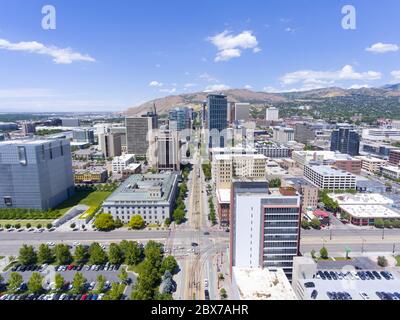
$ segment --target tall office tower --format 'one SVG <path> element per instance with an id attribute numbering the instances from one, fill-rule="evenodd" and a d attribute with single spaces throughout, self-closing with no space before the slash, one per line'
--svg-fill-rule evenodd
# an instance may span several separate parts
<path id="1" fill-rule="evenodd" d="M 207 103 L 208 109 L 207 118 L 208 128 L 210 132 L 210 140 L 209 147 L 224 147 L 225 142 L 226 138 L 222 135 L 222 131 L 226 129 L 228 124 L 228 105 L 227 96 L 222 94 L 209 94 L 207 97 Z"/>
<path id="2" fill-rule="evenodd" d="M 273 128 L 273 138 L 272 140 L 277 143 L 285 144 L 289 142 L 290 141 L 294 141 L 294 130 L 293 128 L 283 127 L 278 126 Z"/>
<path id="3" fill-rule="evenodd" d="M 205 101 L 207 100 L 203 101 L 202 105 L 202 109 L 201 114 L 203 126 L 205 128 L 207 128 L 207 123 L 206 125 L 207 117 L 207 101 Z"/>
<path id="4" fill-rule="evenodd" d="M 94 130 L 92 129 L 86 129 L 73 130 L 73 140 L 77 142 L 83 142 L 87 143 L 94 144 L 95 140 L 94 135 Z"/>
<path id="5" fill-rule="evenodd" d="M 127 149 L 127 154 L 135 154 L 135 156 L 143 157 L 147 155 L 150 144 L 150 137 L 154 128 L 153 129 L 153 124 L 155 124 L 153 117 L 140 117 L 126 117 L 126 127 Z"/>
<path id="6" fill-rule="evenodd" d="M 348 154 L 352 156 L 355 156 L 359 155 L 360 142 L 360 138 L 359 134 L 355 131 L 348 127 L 341 127 L 338 129 L 333 131 L 331 137 L 331 144 L 330 151 L 338 151 L 342 153 Z"/>
<path id="7" fill-rule="evenodd" d="M 27 135 L 34 134 L 36 131 L 36 127 L 34 123 L 30 122 L 23 122 L 22 125 L 22 134 L 25 136 L 29 136 Z"/>
<path id="8" fill-rule="evenodd" d="M 187 129 L 190 129 L 191 125 L 191 117 L 192 113 L 191 113 L 189 108 L 185 107 L 178 107 L 180 108 L 175 108 L 170 111 L 169 114 L 169 119 L 168 117 L 170 128 L 171 130 L 180 131 Z"/>
<path id="9" fill-rule="evenodd" d="M 269 107 L 271 108 L 267 108 L 266 113 L 266 120 L 269 121 L 278 121 L 279 119 L 279 109 L 278 109 L 274 107 Z"/>
<path id="10" fill-rule="evenodd" d="M 301 207 L 301 197 L 291 188 L 270 189 L 267 182 L 234 182 L 232 186 L 230 223 L 231 229 L 230 239 L 231 261 L 231 267 L 256 268 L 266 268 L 270 267 L 283 268 L 287 276 L 291 279 L 293 263 L 293 258 L 299 254 Z"/>
<path id="11" fill-rule="evenodd" d="M 142 116 L 145 117 L 150 117 L 152 121 L 152 127 L 153 129 L 157 129 L 159 127 L 158 120 L 158 116 L 155 104 L 153 104 L 153 108 L 152 111 L 146 113 L 148 114 Z"/>
<path id="12" fill-rule="evenodd" d="M 122 148 L 121 139 L 122 134 L 118 133 L 102 133 L 98 135 L 99 139 L 99 143 L 100 149 L 106 158 L 112 158 L 117 156 L 121 156 L 122 152 Z"/>
<path id="13" fill-rule="evenodd" d="M 250 104 L 248 103 L 235 103 L 234 114 L 234 120 L 237 121 L 248 121 L 250 116 Z"/>
<path id="14" fill-rule="evenodd" d="M 64 139 L 58 139 L 56 140 L 14 140 L 2 142 L 0 144 L 0 208 L 21 208 L 47 210 L 55 207 L 62 202 L 70 197 L 74 192 L 74 185 L 70 144 L 68 140 Z"/>
<path id="15" fill-rule="evenodd" d="M 154 140 L 154 147 L 151 148 L 151 156 L 150 162 L 156 167 L 158 171 L 168 170 L 169 171 L 180 171 L 180 158 L 181 160 L 178 132 L 173 130 L 159 129 L 155 135 Z"/>
<path id="16" fill-rule="evenodd" d="M 323 124 L 311 123 L 303 122 L 305 123 L 297 123 L 295 126 L 295 133 L 294 140 L 300 143 L 307 144 L 316 139 L 317 130 L 318 131 L 323 130 L 324 126 Z"/>

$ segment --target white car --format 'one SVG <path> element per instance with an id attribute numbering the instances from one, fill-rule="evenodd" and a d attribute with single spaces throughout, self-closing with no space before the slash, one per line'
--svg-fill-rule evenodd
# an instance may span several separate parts
<path id="1" fill-rule="evenodd" d="M 207 288 L 208 288 L 208 283 L 209 285 L 208 280 L 209 279 L 204 279 L 204 287 Z"/>

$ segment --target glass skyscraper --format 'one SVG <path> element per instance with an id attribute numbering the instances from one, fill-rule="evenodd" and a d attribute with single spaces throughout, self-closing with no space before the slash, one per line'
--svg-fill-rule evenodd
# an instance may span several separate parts
<path id="1" fill-rule="evenodd" d="M 210 147 L 224 147 L 225 141 L 226 140 L 222 133 L 222 131 L 227 129 L 228 121 L 228 103 L 227 96 L 222 94 L 209 94 L 207 97 L 207 105 L 208 109 L 207 116 L 207 120 L 208 128 L 210 132 Z"/>
<path id="2" fill-rule="evenodd" d="M 350 156 L 355 156 L 359 155 L 360 141 L 360 137 L 358 133 L 350 128 L 343 127 L 333 131 L 331 137 L 331 146 L 330 151 L 338 151 L 342 153 L 352 155 Z"/>

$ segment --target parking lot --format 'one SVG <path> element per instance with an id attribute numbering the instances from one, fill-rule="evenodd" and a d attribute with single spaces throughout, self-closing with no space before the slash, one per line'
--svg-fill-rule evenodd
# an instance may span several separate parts
<path id="1" fill-rule="evenodd" d="M 12 295 L 4 295 L 0 297 L 0 300 L 87 300 L 101 300 L 105 294 L 97 294 L 93 291 L 98 287 L 97 279 L 99 275 L 103 275 L 106 279 L 106 283 L 105 287 L 106 291 L 110 289 L 112 283 L 121 281 L 118 276 L 121 270 L 121 265 L 96 265 L 92 266 L 86 265 L 72 266 L 74 265 L 56 266 L 52 265 L 32 266 L 25 267 L 19 266 L 15 266 L 2 274 L 5 283 L 8 281 L 12 272 L 17 272 L 22 275 L 23 281 L 22 289 L 25 289 L 27 283 L 34 272 L 39 272 L 44 278 L 43 288 L 49 293 L 38 295 L 30 295 L 21 293 Z M 86 280 L 86 294 L 74 294 L 70 293 L 72 286 L 72 282 L 76 272 L 80 272 Z M 57 272 L 65 279 L 64 293 L 54 294 L 50 293 L 55 287 L 54 278 Z M 135 274 L 128 272 L 129 280 L 125 292 L 125 297 L 130 297 L 132 285 L 136 283 L 136 278 Z"/>

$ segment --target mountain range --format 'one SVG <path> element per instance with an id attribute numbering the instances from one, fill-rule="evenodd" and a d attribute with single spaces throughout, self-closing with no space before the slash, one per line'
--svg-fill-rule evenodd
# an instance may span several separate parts
<path id="1" fill-rule="evenodd" d="M 310 105 L 315 107 L 328 106 L 333 104 L 340 105 L 346 102 L 357 109 L 357 104 L 361 108 L 360 113 L 371 103 L 374 105 L 374 111 L 378 100 L 383 110 L 387 106 L 400 108 L 400 83 L 398 84 L 393 84 L 378 88 L 365 87 L 356 89 L 345 89 L 338 87 L 331 87 L 306 91 L 274 93 L 262 92 L 257 92 L 246 89 L 231 89 L 220 92 L 227 95 L 230 102 L 247 102 L 257 106 L 278 106 L 276 107 L 290 106 L 295 109 L 300 106 L 305 104 Z M 149 101 L 141 105 L 127 109 L 123 114 L 129 116 L 141 115 L 152 109 L 155 103 L 157 110 L 160 115 L 167 114 L 169 110 L 175 107 L 184 105 L 193 107 L 197 110 L 206 98 L 208 93 L 204 92 L 197 92 L 169 96 Z"/>

